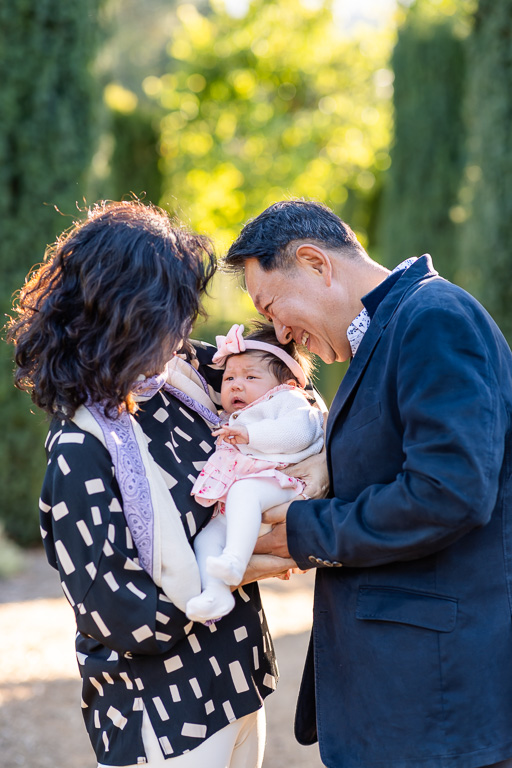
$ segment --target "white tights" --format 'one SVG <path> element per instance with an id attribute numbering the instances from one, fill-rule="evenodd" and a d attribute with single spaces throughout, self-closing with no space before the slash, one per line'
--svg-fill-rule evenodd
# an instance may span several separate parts
<path id="1" fill-rule="evenodd" d="M 264 707 L 255 712 L 238 719 L 221 729 L 189 752 L 177 757 L 164 757 L 157 737 L 145 710 L 143 717 L 142 735 L 147 758 L 144 768 L 261 768 L 264 752 L 266 728 Z M 140 764 L 122 767 L 125 768 L 140 768 Z M 97 768 L 109 768 L 99 764 Z"/>
<path id="2" fill-rule="evenodd" d="M 254 549 L 260 531 L 262 512 L 281 503 L 289 501 L 298 494 L 295 488 L 281 488 L 277 481 L 267 478 L 247 478 L 236 481 L 229 490 L 226 501 L 225 515 L 220 514 L 214 517 L 197 536 L 194 543 L 194 548 L 201 576 L 202 594 L 188 601 L 185 612 L 190 620 L 202 622 L 219 618 L 227 614 L 233 608 L 234 600 L 230 587 L 240 583 Z"/>

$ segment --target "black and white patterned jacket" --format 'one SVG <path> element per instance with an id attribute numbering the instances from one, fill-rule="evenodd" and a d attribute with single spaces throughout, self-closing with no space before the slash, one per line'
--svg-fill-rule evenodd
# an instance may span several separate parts
<path id="1" fill-rule="evenodd" d="M 76 652 L 83 683 L 83 717 L 99 763 L 116 766 L 147 762 L 141 735 L 143 708 L 147 710 L 165 756 L 177 756 L 190 750 L 230 722 L 258 709 L 276 684 L 277 667 L 256 583 L 235 591 L 235 610 L 211 627 L 191 622 L 175 607 L 138 564 L 137 555 L 122 509 L 122 502 L 110 455 L 95 437 L 80 430 L 75 424 L 53 419 L 46 444 L 48 464 L 40 501 L 42 534 L 49 563 L 59 570 L 63 590 L 74 610 L 77 623 Z M 215 444 L 205 420 L 167 393 L 159 393 L 143 405 L 136 416 L 149 443 L 149 451 L 159 466 L 165 470 L 169 490 L 182 516 L 183 525 L 190 541 L 209 519 L 213 508 L 200 507 L 190 495 L 193 482 Z M 200 370 L 208 379 L 216 374 L 208 367 L 213 349 L 200 344 L 197 355 L 206 366 Z"/>

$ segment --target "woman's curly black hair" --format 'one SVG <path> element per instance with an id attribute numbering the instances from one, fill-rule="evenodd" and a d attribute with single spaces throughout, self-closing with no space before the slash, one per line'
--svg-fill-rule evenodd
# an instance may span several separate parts
<path id="1" fill-rule="evenodd" d="M 45 260 L 28 278 L 17 296 L 7 328 L 7 340 L 15 345 L 15 385 L 30 393 L 35 404 L 49 413 L 71 418 L 79 406 L 89 401 L 103 403 L 108 412 L 117 412 L 123 403 L 132 411 L 134 406 L 130 393 L 137 376 L 158 372 L 190 332 L 193 322 L 202 311 L 201 298 L 214 274 L 216 266 L 213 248 L 208 239 L 189 232 L 174 223 L 162 209 L 133 200 L 124 202 L 101 202 L 91 208 L 85 221 L 78 222 L 47 249 Z"/>

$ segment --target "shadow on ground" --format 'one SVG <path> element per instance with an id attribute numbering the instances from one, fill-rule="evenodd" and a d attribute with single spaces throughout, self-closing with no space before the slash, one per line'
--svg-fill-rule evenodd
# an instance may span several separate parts
<path id="1" fill-rule="evenodd" d="M 41 549 L 26 554 L 25 566 L 21 573 L 0 583 L 0 752 L 3 764 L 12 768 L 95 768 L 95 759 L 84 728 L 80 706 L 80 682 L 73 650 L 74 620 L 72 611 L 62 596 L 57 575 L 47 564 Z M 293 734 L 293 720 L 297 693 L 308 642 L 311 619 L 313 574 L 293 577 L 289 583 L 273 579 L 262 583 L 263 602 L 274 639 L 281 675 L 277 691 L 266 699 L 267 723 L 267 746 L 263 768 L 322 768 L 317 746 L 302 747 L 296 743 Z"/>

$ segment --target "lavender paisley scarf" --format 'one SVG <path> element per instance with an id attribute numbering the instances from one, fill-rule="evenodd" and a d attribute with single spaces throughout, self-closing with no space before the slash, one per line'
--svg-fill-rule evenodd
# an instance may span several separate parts
<path id="1" fill-rule="evenodd" d="M 95 435 L 110 453 L 121 493 L 125 518 L 138 553 L 140 565 L 166 593 L 173 603 L 183 610 L 188 599 L 200 593 L 200 579 L 197 564 L 181 522 L 181 517 L 156 463 L 150 455 L 144 435 L 138 422 L 125 410 L 115 419 L 109 417 L 99 403 L 85 405 L 78 409 L 73 420 L 82 429 Z M 142 377 L 136 382 L 133 392 L 136 401 L 146 401 L 163 389 L 197 412 L 212 426 L 220 422 L 210 396 L 207 383 L 189 363 L 176 356 L 167 365 L 163 373 L 147 379 Z"/>

